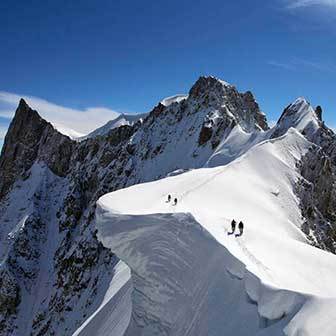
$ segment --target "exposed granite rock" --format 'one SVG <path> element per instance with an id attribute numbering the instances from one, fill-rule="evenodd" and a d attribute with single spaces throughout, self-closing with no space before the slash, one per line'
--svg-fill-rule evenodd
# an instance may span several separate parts
<path id="1" fill-rule="evenodd" d="M 42 160 L 48 163 L 50 168 L 56 175 L 65 176 L 68 170 L 74 142 L 54 129 L 52 125 L 41 118 L 37 112 L 31 109 L 23 99 L 21 99 L 13 120 L 11 123 L 5 139 L 0 158 L 0 200 L 4 197 L 11 187 L 14 181 L 23 176 L 37 159 Z"/>
<path id="2" fill-rule="evenodd" d="M 299 167 L 302 178 L 298 181 L 297 190 L 303 215 L 305 222 L 302 229 L 310 238 L 314 245 L 336 254 L 336 137 L 333 131 L 322 125 L 314 136 L 313 141 L 315 142 L 302 160 Z"/>
<path id="3" fill-rule="evenodd" d="M 317 106 L 315 110 L 316 113 L 320 121 L 322 121 L 322 111 L 323 113 L 322 108 L 321 106 Z"/>
<path id="4" fill-rule="evenodd" d="M 20 291 L 20 287 L 16 279 L 12 273 L 5 267 L 1 267 L 0 270 L 0 335 L 9 335 L 14 332 L 15 328 L 15 320 L 18 309 L 21 299 Z"/>
<path id="5" fill-rule="evenodd" d="M 245 93 L 239 93 L 235 87 L 216 78 L 211 76 L 205 77 L 204 76 L 199 78 L 197 82 L 194 84 L 189 93 L 189 99 L 194 99 L 204 106 L 211 106 L 221 112 L 224 112 L 232 117 L 236 124 L 240 124 L 243 129 L 247 131 L 251 131 L 257 129 L 266 130 L 269 128 L 267 123 L 265 114 L 261 112 L 259 106 L 250 90 Z"/>

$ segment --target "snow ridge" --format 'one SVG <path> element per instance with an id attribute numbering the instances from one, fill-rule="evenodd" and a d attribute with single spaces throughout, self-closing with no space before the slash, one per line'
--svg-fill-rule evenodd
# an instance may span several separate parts
<path id="1" fill-rule="evenodd" d="M 307 335 L 314 336 L 316 330 L 308 322 L 316 308 L 306 309 L 316 302 L 325 302 L 324 298 L 333 298 L 336 294 L 332 280 L 336 270 L 334 265 L 335 256 L 309 246 L 299 228 L 301 224 L 300 211 L 292 187 L 298 177 L 295 165 L 311 144 L 296 130 L 292 128 L 280 138 L 267 140 L 253 147 L 242 156 L 223 167 L 195 170 L 184 174 L 145 184 L 138 185 L 103 196 L 98 202 L 96 217 L 99 239 L 130 266 L 135 289 L 133 295 L 133 323 L 125 335 L 154 335 L 158 333 L 169 335 L 219 335 L 221 329 L 236 335 L 282 335 L 295 336 L 298 330 L 304 330 Z M 247 232 L 241 238 L 230 235 L 230 218 L 243 218 Z M 218 315 L 220 311 L 226 312 L 241 311 L 247 324 L 241 325 L 241 315 L 237 318 Z M 178 198 L 178 206 L 173 206 L 164 200 L 169 193 Z M 313 270 L 324 268 L 324 277 L 317 282 Z M 327 324 L 333 323 L 336 311 L 331 309 Z M 223 293 L 232 292 L 230 303 Z M 241 297 L 242 291 L 248 294 L 250 301 Z M 323 335 L 332 336 L 331 327 Z M 310 266 L 304 262 L 309 255 Z M 324 282 L 324 289 L 319 286 L 320 280 Z M 292 272 L 291 277 L 287 276 L 289 268 Z M 257 309 L 251 302 L 257 303 Z M 259 319 L 264 320 L 260 326 Z"/>
<path id="2" fill-rule="evenodd" d="M 22 100 L 7 136 L 0 160 L 0 251 L 1 255 L 0 278 L 0 334 L 15 336 L 50 334 L 68 335 L 130 335 L 221 335 L 223 330 L 236 335 L 283 335 L 283 329 L 290 335 L 301 330 L 312 336 L 317 329 L 305 320 L 324 310 L 335 296 L 333 282 L 334 256 L 309 247 L 306 235 L 301 231 L 302 222 L 300 204 L 295 188 L 301 177 L 298 167 L 302 157 L 314 146 L 310 141 L 325 140 L 325 127 L 321 121 L 322 110 L 315 111 L 302 98 L 288 106 L 276 127 L 269 129 L 266 120 L 251 92 L 239 93 L 235 87 L 214 77 L 200 77 L 186 96 L 170 98 L 159 104 L 145 117 L 122 115 L 83 141 L 73 141 L 57 132 Z M 246 229 L 242 238 L 230 234 L 230 222 L 232 218 L 245 221 Z M 99 238 L 110 248 L 103 248 L 97 237 L 94 218 L 96 202 L 100 197 L 96 214 Z M 167 193 L 178 199 L 177 207 L 166 202 Z M 128 266 L 114 256 L 110 250 L 116 252 Z M 236 317 L 246 317 L 246 324 Z M 320 163 L 328 171 L 328 164 Z M 321 272 L 316 278 L 317 266 Z M 288 269 L 294 270 L 289 278 Z"/>

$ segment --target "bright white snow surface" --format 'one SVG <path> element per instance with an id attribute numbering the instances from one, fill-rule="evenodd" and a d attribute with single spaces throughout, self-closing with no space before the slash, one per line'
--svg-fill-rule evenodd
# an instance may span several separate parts
<path id="1" fill-rule="evenodd" d="M 336 326 L 336 256 L 310 246 L 299 228 L 302 223 L 298 202 L 293 190 L 299 176 L 296 170 L 296 162 L 308 150 L 310 143 L 295 129 L 291 129 L 279 138 L 263 141 L 251 146 L 233 161 L 227 159 L 228 151 L 217 149 L 216 160 L 230 163 L 220 167 L 196 169 L 183 174 L 113 192 L 100 198 L 97 204 L 97 226 L 99 239 L 130 267 L 134 289 L 132 295 L 132 319 L 127 331 L 116 335 L 237 335 L 335 336 Z M 241 237 L 231 233 L 230 223 L 233 218 L 245 222 L 245 231 Z M 168 193 L 179 200 L 177 206 L 167 202 Z M 91 318 L 91 327 L 102 322 Z M 94 333 L 100 336 L 110 333 Z"/>
<path id="2" fill-rule="evenodd" d="M 179 94 L 169 97 L 163 99 L 160 103 L 165 106 L 169 106 L 174 103 L 178 103 L 188 98 L 188 95 L 186 94 Z"/>
<path id="3" fill-rule="evenodd" d="M 115 274 L 108 288 L 101 304 L 98 308 L 72 336 L 109 335 L 122 335 L 128 327 L 131 316 L 131 296 L 132 284 L 130 280 L 130 270 L 121 260 L 116 266 L 114 270 Z"/>

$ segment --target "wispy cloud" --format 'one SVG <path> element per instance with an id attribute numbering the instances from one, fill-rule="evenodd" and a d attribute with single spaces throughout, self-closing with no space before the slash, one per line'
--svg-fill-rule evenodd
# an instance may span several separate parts
<path id="1" fill-rule="evenodd" d="M 80 110 L 66 107 L 58 105 L 37 97 L 21 95 L 4 91 L 0 91 L 0 117 L 12 118 L 20 98 L 24 98 L 29 105 L 34 109 L 44 118 L 56 126 L 61 131 L 64 129 L 70 129 L 75 131 L 75 134 L 86 134 L 107 122 L 108 121 L 117 117 L 119 113 L 108 108 L 102 107 L 90 107 Z M 0 139 L 1 137 L 1 129 L 0 131 Z"/>
<path id="2" fill-rule="evenodd" d="M 3 140 L 5 136 L 7 131 L 7 127 L 4 125 L 0 125 L 0 140 Z"/>
<path id="3" fill-rule="evenodd" d="M 304 59 L 296 58 L 291 58 L 291 59 L 284 61 L 279 62 L 279 61 L 272 60 L 267 62 L 268 65 L 275 67 L 281 68 L 286 70 L 295 71 L 303 71 L 301 70 L 310 71 L 315 71 L 329 73 L 336 73 L 336 65 L 324 62 L 318 61 L 313 61 Z"/>
<path id="4" fill-rule="evenodd" d="M 272 60 L 270 61 L 268 61 L 267 64 L 275 67 L 281 68 L 287 70 L 295 70 L 295 67 L 292 65 L 293 64 L 280 62 Z"/>
<path id="5" fill-rule="evenodd" d="M 297 9 L 315 6 L 321 6 L 334 7 L 336 10 L 336 0 L 285 0 L 286 6 L 286 8 L 291 9 Z"/>

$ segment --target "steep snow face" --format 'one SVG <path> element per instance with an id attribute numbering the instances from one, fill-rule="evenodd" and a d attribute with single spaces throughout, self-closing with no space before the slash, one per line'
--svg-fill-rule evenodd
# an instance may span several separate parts
<path id="1" fill-rule="evenodd" d="M 24 335 L 32 329 L 33 320 L 41 307 L 38 303 L 46 299 L 50 291 L 50 282 L 54 278 L 53 267 L 53 256 L 60 241 L 56 220 L 56 213 L 62 202 L 67 190 L 67 181 L 53 174 L 46 165 L 36 163 L 31 167 L 29 179 L 16 181 L 7 199 L 1 201 L 0 220 L 1 224 L 0 235 L 0 251 L 1 255 L 0 272 L 8 271 L 12 278 L 12 286 L 16 286 L 19 302 L 31 303 L 17 307 L 18 302 L 12 307 L 19 313 L 16 320 L 9 329 L 13 335 Z M 9 316 L 5 316 L 4 321 L 0 310 L 0 322 L 4 331 L 6 324 L 11 321 Z M 5 288 L 1 287 L 0 292 L 0 302 L 7 301 L 7 294 L 2 292 Z"/>
<path id="2" fill-rule="evenodd" d="M 130 277 L 130 270 L 127 265 L 120 261 L 116 266 L 114 270 L 114 275 L 111 281 L 101 304 L 97 309 L 73 335 L 74 336 L 86 336 L 99 335 L 104 336 L 115 335 L 115 336 L 124 334 L 130 322 L 132 310 L 131 294 L 133 286 Z"/>
<path id="3" fill-rule="evenodd" d="M 272 130 L 262 132 L 256 131 L 249 133 L 245 132 L 238 124 L 230 133 L 227 137 L 223 139 L 219 145 L 209 159 L 206 164 L 207 167 L 214 167 L 227 164 L 239 157 L 245 153 L 254 146 L 263 141 L 269 139 L 270 135 L 272 134 Z"/>
<path id="4" fill-rule="evenodd" d="M 268 140 L 252 148 L 244 155 L 224 167 L 195 170 L 184 174 L 145 184 L 138 185 L 103 196 L 97 203 L 97 224 L 99 239 L 130 266 L 135 288 L 133 295 L 133 321 L 125 335 L 152 335 L 159 331 L 168 335 L 222 335 L 224 330 L 236 335 L 284 335 L 295 336 L 300 329 L 312 336 L 319 330 L 319 335 L 333 336 L 333 328 L 318 328 L 307 320 L 322 317 L 318 323 L 334 324 L 336 310 L 330 307 L 328 318 L 319 312 L 319 306 L 325 307 L 336 298 L 336 291 L 333 280 L 336 274 L 336 256 L 309 246 L 299 228 L 302 223 L 301 214 L 293 188 L 299 176 L 296 167 L 298 161 L 308 150 L 310 144 L 296 129 L 290 129 L 288 133 L 278 139 Z M 230 222 L 232 218 L 244 221 L 245 227 L 243 236 L 231 234 Z M 243 288 L 252 301 L 256 301 L 258 310 L 248 300 L 240 298 Z M 168 193 L 179 200 L 176 206 L 166 201 Z M 257 313 L 266 320 L 264 324 L 257 323 Z M 232 310 L 240 312 L 235 316 L 230 315 Z M 242 314 L 246 324 L 241 325 Z"/>
<path id="5" fill-rule="evenodd" d="M 227 334 L 242 335 L 252 335 L 248 332 L 256 332 L 259 328 L 259 321 L 255 304 L 247 301 L 243 282 L 236 279 L 224 268 L 233 262 L 229 253 L 218 244 L 189 214 L 177 213 L 139 215 L 125 215 L 106 213 L 101 207 L 98 214 L 100 233 L 104 245 L 113 248 L 118 254 L 132 268 L 132 281 L 135 288 L 132 295 L 133 312 L 132 321 L 124 335 L 201 335 L 222 335 L 224 330 Z M 245 322 L 239 325 L 235 316 L 237 311 L 242 312 L 240 317 Z M 238 262 L 233 265 L 236 270 L 243 272 L 243 265 Z"/>
<path id="6" fill-rule="evenodd" d="M 64 188 L 67 183 L 61 183 L 62 179 L 58 178 L 44 165 L 36 164 L 31 169 L 29 178 L 25 180 L 16 182 L 11 193 L 9 194 L 8 199 L 1 202 L 0 216 L 0 220 L 2 224 L 0 227 L 0 262 L 6 257 L 9 247 L 15 240 L 19 234 L 19 231 L 24 229 L 25 223 L 31 213 L 34 212 L 34 205 L 31 201 L 35 199 L 43 191 L 40 185 L 50 186 L 54 184 L 62 184 Z M 55 195 L 55 201 L 58 195 Z"/>
<path id="7" fill-rule="evenodd" d="M 126 126 L 131 126 L 135 124 L 136 122 L 141 121 L 148 115 L 144 113 L 142 114 L 122 114 L 115 119 L 111 120 L 101 127 L 93 131 L 87 135 L 79 137 L 78 140 L 84 140 L 89 138 L 93 138 L 99 136 L 103 136 L 105 135 L 111 130 L 118 127 L 128 125 Z"/>

